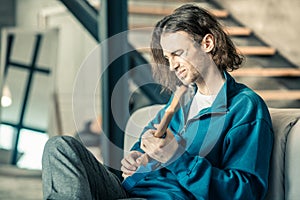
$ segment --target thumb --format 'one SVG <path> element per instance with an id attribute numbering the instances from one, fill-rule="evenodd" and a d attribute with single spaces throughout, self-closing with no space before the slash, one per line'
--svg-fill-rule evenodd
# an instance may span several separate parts
<path id="1" fill-rule="evenodd" d="M 143 155 L 139 157 L 136 161 L 138 164 L 146 166 L 149 161 L 149 156 L 147 154 L 143 154 Z"/>
<path id="2" fill-rule="evenodd" d="M 174 138 L 174 135 L 172 131 L 168 128 L 167 128 L 166 132 L 168 137 Z"/>

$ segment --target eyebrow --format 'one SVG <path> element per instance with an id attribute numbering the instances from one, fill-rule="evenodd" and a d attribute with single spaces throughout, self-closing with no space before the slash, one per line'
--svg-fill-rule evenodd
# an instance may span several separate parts
<path id="1" fill-rule="evenodd" d="M 184 52 L 184 49 L 178 49 L 174 51 L 169 54 L 174 55 L 179 52 Z M 164 57 L 169 57 L 164 54 L 166 53 L 163 53 Z"/>

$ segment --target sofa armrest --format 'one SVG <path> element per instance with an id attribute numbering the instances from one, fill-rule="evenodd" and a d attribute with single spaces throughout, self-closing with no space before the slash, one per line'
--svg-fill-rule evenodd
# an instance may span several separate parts
<path id="1" fill-rule="evenodd" d="M 294 138 L 299 139 L 300 133 L 299 127 L 300 121 L 300 109 L 277 109 L 271 108 L 269 109 L 271 116 L 273 125 L 274 135 L 274 142 L 271 161 L 269 179 L 269 187 L 266 199 L 273 200 L 294 199 L 295 195 L 298 195 L 296 199 L 300 198 L 300 191 L 295 188 L 299 186 L 300 176 L 295 174 L 298 170 L 298 166 L 300 166 L 299 160 L 295 160 L 295 156 L 300 154 L 300 148 L 299 150 L 300 141 L 294 140 Z"/>
<path id="2" fill-rule="evenodd" d="M 300 182 L 300 169 L 299 171 L 300 163 L 300 119 L 298 119 L 298 120 L 291 129 L 288 138 L 286 146 L 285 168 L 285 183 L 284 181 L 285 187 L 285 199 L 300 199 L 300 192 L 299 188 Z"/>

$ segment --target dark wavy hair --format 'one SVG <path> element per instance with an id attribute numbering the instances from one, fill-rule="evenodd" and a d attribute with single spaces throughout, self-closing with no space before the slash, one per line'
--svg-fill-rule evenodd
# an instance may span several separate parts
<path id="1" fill-rule="evenodd" d="M 154 77 L 157 81 L 167 88 L 174 89 L 176 84 L 180 83 L 175 74 L 169 70 L 169 65 L 168 60 L 164 57 L 162 48 L 160 43 L 161 35 L 164 33 L 173 33 L 179 31 L 183 31 L 187 33 L 197 42 L 200 43 L 206 34 L 211 34 L 214 38 L 215 45 L 211 52 L 212 58 L 216 65 L 220 71 L 232 71 L 239 68 L 243 61 L 243 56 L 237 53 L 237 51 L 233 43 L 227 34 L 223 31 L 222 27 L 215 17 L 209 14 L 206 10 L 191 4 L 187 4 L 178 8 L 171 14 L 165 17 L 156 24 L 152 34 L 151 51 L 154 62 L 152 69 Z"/>

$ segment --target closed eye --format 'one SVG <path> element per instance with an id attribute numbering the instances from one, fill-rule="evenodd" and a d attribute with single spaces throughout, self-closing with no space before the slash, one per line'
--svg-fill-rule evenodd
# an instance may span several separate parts
<path id="1" fill-rule="evenodd" d="M 184 50 L 180 49 L 181 50 L 177 50 L 171 53 L 170 52 L 171 57 L 176 56 L 181 56 L 183 54 Z M 164 54 L 164 58 L 168 60 L 169 60 L 169 56 L 165 55 Z"/>
<path id="2" fill-rule="evenodd" d="M 183 54 L 184 50 L 180 49 L 181 50 L 177 50 L 171 53 L 172 56 L 181 56 Z"/>

